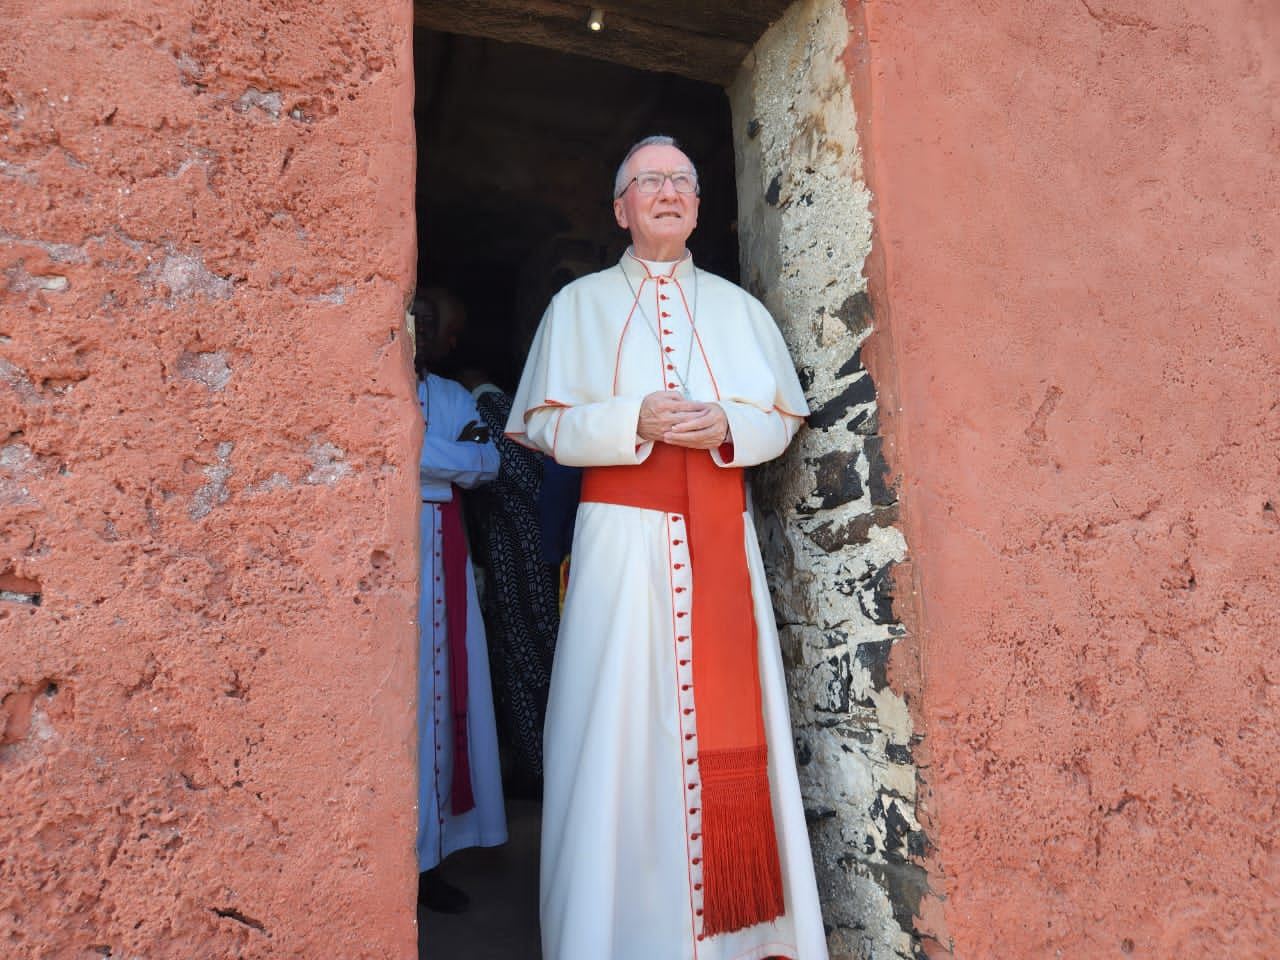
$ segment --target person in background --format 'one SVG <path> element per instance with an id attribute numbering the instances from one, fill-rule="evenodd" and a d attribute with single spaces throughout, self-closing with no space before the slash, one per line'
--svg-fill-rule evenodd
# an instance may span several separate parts
<path id="1" fill-rule="evenodd" d="M 466 367 L 459 371 L 459 381 L 470 389 L 481 419 L 497 446 L 500 460 L 497 479 L 465 496 L 475 556 L 486 572 L 482 598 L 488 630 L 490 658 L 498 716 L 511 757 L 507 780 L 507 791 L 537 798 L 542 787 L 542 741 L 546 702 L 559 618 L 557 567 L 544 561 L 538 515 L 538 500 L 543 478 L 543 456 L 502 435 L 511 409 L 511 398 L 476 367 Z"/>
<path id="2" fill-rule="evenodd" d="M 485 634 L 463 527 L 458 488 L 471 489 L 495 479 L 500 455 L 466 388 L 429 372 L 432 361 L 447 351 L 465 317 L 461 303 L 442 289 L 425 289 L 415 297 L 413 308 L 416 347 L 417 395 L 425 426 L 420 463 L 421 591 L 419 605 L 420 651 L 417 719 L 419 771 L 417 852 L 420 873 L 418 902 L 429 909 L 458 914 L 469 906 L 466 894 L 443 879 L 438 865 L 450 853 L 468 846 L 495 846 L 508 839 Z"/>
<path id="3" fill-rule="evenodd" d="M 551 300 L 535 336 L 507 426 L 508 435 L 583 471 L 568 584 L 550 689 L 545 738 L 540 912 L 544 960 L 761 960 L 826 960 L 828 954 L 791 739 L 785 678 L 761 557 L 746 505 L 743 468 L 780 456 L 809 411 L 784 341 L 766 309 L 743 289 L 695 267 L 685 244 L 697 222 L 700 183 L 693 164 L 669 137 L 638 142 L 618 168 L 613 191 L 613 215 L 632 241 L 618 265 L 569 283 Z"/>

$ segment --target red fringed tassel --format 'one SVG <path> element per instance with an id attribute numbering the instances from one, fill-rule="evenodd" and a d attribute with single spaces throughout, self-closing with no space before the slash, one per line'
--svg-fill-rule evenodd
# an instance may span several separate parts
<path id="1" fill-rule="evenodd" d="M 703 932 L 708 935 L 730 932 L 775 919 L 785 911 L 782 878 L 767 773 L 767 747 L 758 747 L 700 752 L 698 760 L 702 787 Z"/>

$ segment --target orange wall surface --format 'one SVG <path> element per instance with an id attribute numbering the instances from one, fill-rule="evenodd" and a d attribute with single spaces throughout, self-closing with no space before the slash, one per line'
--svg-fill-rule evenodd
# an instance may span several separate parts
<path id="1" fill-rule="evenodd" d="M 1186 960 L 1266 960 L 1280 955 L 1280 860 L 1276 780 L 1280 761 L 1280 235 L 1280 138 L 1280 5 L 1242 0 L 1200 5 L 1164 0 L 999 0 L 905 4 L 871 0 L 851 10 L 850 70 L 856 81 L 877 229 L 871 275 L 878 325 L 868 350 L 899 480 L 912 574 L 898 576 L 898 603 L 914 630 L 899 652 L 895 682 L 909 692 L 925 742 L 930 867 L 941 905 L 920 923 L 965 960 L 1133 957 Z"/>
<path id="2" fill-rule="evenodd" d="M 402 310 L 414 264 L 411 4 L 166 0 L 142 5 L 53 0 L 0 6 L 0 957 L 11 958 L 415 958 L 414 757 L 417 412 Z"/>

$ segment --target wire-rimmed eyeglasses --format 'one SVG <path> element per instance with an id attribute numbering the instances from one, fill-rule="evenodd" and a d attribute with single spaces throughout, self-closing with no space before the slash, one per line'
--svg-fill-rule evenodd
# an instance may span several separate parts
<path id="1" fill-rule="evenodd" d="M 699 189 L 698 179 L 695 173 L 688 171 L 665 172 L 661 171 L 642 171 L 635 176 L 615 195 L 618 199 L 634 184 L 639 193 L 649 195 L 659 193 L 668 179 L 677 193 L 686 194 L 697 193 Z"/>

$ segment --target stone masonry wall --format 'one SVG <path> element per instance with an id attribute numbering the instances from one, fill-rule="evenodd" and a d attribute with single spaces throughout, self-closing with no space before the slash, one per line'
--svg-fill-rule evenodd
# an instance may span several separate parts
<path id="1" fill-rule="evenodd" d="M 8 958 L 413 957 L 413 728 L 417 421 L 402 310 L 414 266 L 411 4 L 167 0 L 143 5 L 54 0 L 0 6 L 0 798 L 0 954 Z"/>
<path id="2" fill-rule="evenodd" d="M 840 3 L 827 0 L 797 2 L 758 44 L 730 92 L 738 156 L 739 220 L 743 283 L 769 306 L 788 341 L 813 411 L 786 457 L 757 472 L 752 481 L 762 543 L 776 606 L 791 695 L 796 749 L 833 960 L 888 960 L 916 956 L 913 920 L 925 891 L 925 874 L 916 861 L 928 842 L 917 822 L 916 736 L 904 699 L 887 684 L 889 652 L 904 634 L 890 607 L 895 567 L 907 553 L 897 522 L 897 495 L 886 475 L 875 386 L 861 362 L 861 350 L 874 325 L 862 270 L 871 245 L 870 195 L 864 179 L 850 81 L 843 61 L 851 29 Z"/>

